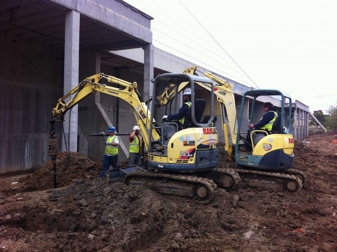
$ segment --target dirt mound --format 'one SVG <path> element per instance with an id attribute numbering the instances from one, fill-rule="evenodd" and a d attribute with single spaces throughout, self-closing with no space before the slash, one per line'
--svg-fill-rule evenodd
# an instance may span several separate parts
<path id="1" fill-rule="evenodd" d="M 300 192 L 293 194 L 258 188 L 241 188 L 230 193 L 218 187 L 215 199 L 208 205 L 196 204 L 193 200 L 155 193 L 147 188 L 127 186 L 119 182 L 108 184 L 97 178 L 101 167 L 83 155 L 71 153 L 68 166 L 62 166 L 68 163 L 67 154 L 59 155 L 57 162 L 58 167 L 66 167 L 57 176 L 58 188 L 53 189 L 53 163 L 29 176 L 21 178 L 18 183 L 2 179 L 0 183 L 0 251 L 193 251 L 337 251 L 336 233 L 337 203 L 336 193 L 337 187 L 337 166 L 336 143 L 332 143 L 333 135 L 311 136 L 304 140 L 295 143 L 295 169 L 307 172 L 307 180 Z"/>
<path id="2" fill-rule="evenodd" d="M 54 169 L 54 165 L 53 161 L 49 161 L 44 168 L 37 170 L 31 175 L 20 178 L 18 181 L 24 185 L 25 190 L 29 191 L 42 190 L 52 188 L 54 188 L 54 180 L 56 177 L 56 187 L 62 187 L 70 184 L 75 180 L 79 178 L 86 179 L 91 179 L 95 178 L 101 169 L 101 165 L 96 163 L 88 158 L 86 155 L 74 152 L 66 153 L 63 152 L 58 155 L 55 164 L 55 172 Z"/>

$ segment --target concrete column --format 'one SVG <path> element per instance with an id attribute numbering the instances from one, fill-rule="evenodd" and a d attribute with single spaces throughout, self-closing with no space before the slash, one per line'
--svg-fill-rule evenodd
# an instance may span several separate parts
<path id="1" fill-rule="evenodd" d="M 309 136 L 309 128 L 310 116 L 308 112 L 304 113 L 306 114 L 306 128 L 305 137 Z"/>
<path id="2" fill-rule="evenodd" d="M 79 40 L 80 18 L 80 14 L 75 11 L 68 11 L 65 16 L 65 39 L 64 62 L 64 93 L 67 93 L 78 84 L 79 78 Z M 77 151 L 78 149 L 77 145 L 78 125 L 78 106 L 76 106 L 70 111 L 68 111 L 65 117 L 64 128 L 68 149 L 63 141 L 62 148 L 63 151 Z"/>
<path id="3" fill-rule="evenodd" d="M 143 45 L 144 55 L 144 77 L 143 94 L 142 94 L 144 101 L 147 101 L 149 97 L 152 93 L 153 89 L 151 84 L 151 80 L 154 76 L 154 48 L 152 44 L 148 44 L 144 46 Z M 148 104 L 148 108 L 150 108 L 150 104 Z"/>
<path id="4" fill-rule="evenodd" d="M 295 140 L 298 140 L 298 118 L 297 107 L 295 107 L 294 111 L 294 115 L 293 130 L 293 135 Z"/>
<path id="5" fill-rule="evenodd" d="M 298 135 L 299 139 L 302 139 L 303 135 L 303 113 L 302 109 L 299 109 L 298 113 L 299 119 L 298 121 L 300 122 L 299 133 Z"/>

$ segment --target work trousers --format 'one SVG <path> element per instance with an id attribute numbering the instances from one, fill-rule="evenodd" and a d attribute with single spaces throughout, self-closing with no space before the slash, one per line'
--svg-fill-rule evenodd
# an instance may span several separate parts
<path id="1" fill-rule="evenodd" d="M 103 168 L 100 174 L 101 179 L 102 178 L 106 176 L 106 174 L 109 170 L 109 169 L 111 165 L 114 169 L 118 169 L 118 155 L 111 156 L 105 155 L 104 158 Z"/>
<path id="2" fill-rule="evenodd" d="M 140 165 L 141 163 L 141 155 L 137 153 L 129 153 L 129 157 L 128 166 L 135 165 Z"/>

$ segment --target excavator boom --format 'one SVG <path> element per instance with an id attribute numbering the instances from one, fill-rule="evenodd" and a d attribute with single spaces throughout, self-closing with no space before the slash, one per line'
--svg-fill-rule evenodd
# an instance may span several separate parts
<path id="1" fill-rule="evenodd" d="M 137 82 L 132 83 L 103 73 L 98 74 L 86 78 L 70 91 L 58 100 L 57 104 L 52 111 L 52 121 L 63 121 L 65 113 L 76 105 L 86 97 L 97 92 L 116 97 L 123 100 L 133 108 L 134 115 L 138 125 L 139 125 L 142 136 L 145 138 L 149 137 L 148 131 L 150 127 L 150 122 L 151 114 L 137 89 Z M 151 136 L 154 141 L 161 139 L 158 131 L 154 130 L 153 129 Z M 105 80 L 109 83 L 117 84 L 120 87 L 115 87 L 100 83 L 100 82 Z M 146 148 L 148 148 L 146 141 Z"/>

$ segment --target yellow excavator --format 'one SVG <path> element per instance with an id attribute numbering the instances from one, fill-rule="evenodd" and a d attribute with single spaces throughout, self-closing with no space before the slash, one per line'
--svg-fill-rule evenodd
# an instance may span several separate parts
<path id="1" fill-rule="evenodd" d="M 281 188 L 291 192 L 295 192 L 301 189 L 306 177 L 305 173 L 299 170 L 291 169 L 294 159 L 294 139 L 292 135 L 288 133 L 287 128 L 284 124 L 285 120 L 285 112 L 286 106 L 289 110 L 288 118 L 291 118 L 291 98 L 286 96 L 281 92 L 277 90 L 260 89 L 247 91 L 242 97 L 242 102 L 238 109 L 240 112 L 237 117 L 234 94 L 232 85 L 226 81 L 208 72 L 202 74 L 206 77 L 212 79 L 215 83 L 214 94 L 220 107 L 221 115 L 221 125 L 224 135 L 223 139 L 225 152 L 227 153 L 228 165 L 234 168 L 239 173 L 241 180 L 241 184 L 257 187 L 262 187 Z M 248 130 L 248 125 L 254 117 L 255 112 L 259 114 L 256 110 L 258 99 L 263 96 L 270 96 L 280 99 L 281 103 L 277 119 L 274 123 L 272 131 L 268 132 L 261 130 Z M 177 94 L 174 83 L 167 86 L 162 94 L 156 97 L 159 104 L 164 106 L 169 103 Z M 248 152 L 240 150 L 246 145 L 247 133 L 250 140 L 252 151 Z M 194 75 L 198 75 L 196 66 L 185 69 L 184 73 Z M 195 82 L 197 86 L 210 91 L 210 86 L 206 83 L 201 83 Z M 177 87 L 178 92 L 186 87 L 189 83 L 185 82 Z M 246 117 L 247 109 L 247 103 L 251 103 L 250 116 Z M 290 128 L 290 120 L 288 120 L 288 128 Z M 245 129 L 242 133 L 239 129 Z M 284 103 L 287 99 L 287 104 Z"/>
<path id="2" fill-rule="evenodd" d="M 215 84 L 210 78 L 182 73 L 170 73 L 159 75 L 153 80 L 152 97 L 156 97 L 164 91 L 166 86 L 173 85 L 175 94 L 179 93 L 178 87 L 183 83 L 187 83 L 194 94 L 196 83 L 201 83 L 209 88 L 208 120 L 201 121 L 196 118 L 201 116 L 201 111 L 192 105 L 188 119 L 190 123 L 186 128 L 179 130 L 177 122 L 164 122 L 158 124 L 154 118 L 160 118 L 163 114 L 163 106 L 156 99 L 152 99 L 150 109 L 144 101 L 138 91 L 136 82 L 131 83 L 112 76 L 101 73 L 86 78 L 77 86 L 58 100 L 57 104 L 52 111 L 51 125 L 49 137 L 49 153 L 54 160 L 58 153 L 54 125 L 58 121 L 63 122 L 65 114 L 87 96 L 98 92 L 121 99 L 130 105 L 144 140 L 148 155 L 147 162 L 139 166 L 126 167 L 116 170 L 110 171 L 108 175 L 110 181 L 122 180 L 129 185 L 139 185 L 146 186 L 160 193 L 189 197 L 200 203 L 208 203 L 213 199 L 217 185 L 231 191 L 240 185 L 240 177 L 234 169 L 218 167 L 219 155 L 217 146 L 218 142 L 218 133 L 214 124 L 214 115 L 213 115 Z M 197 104 L 192 94 L 192 104 Z M 179 105 L 179 100 L 176 96 L 176 107 Z M 170 102 L 175 100 L 170 98 Z"/>

